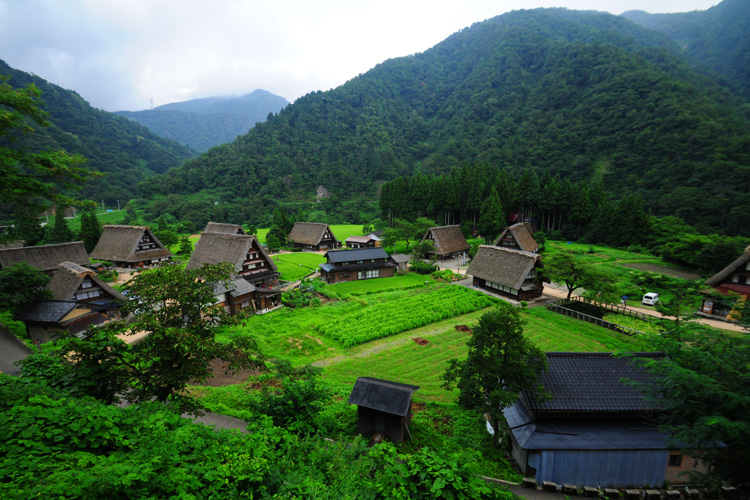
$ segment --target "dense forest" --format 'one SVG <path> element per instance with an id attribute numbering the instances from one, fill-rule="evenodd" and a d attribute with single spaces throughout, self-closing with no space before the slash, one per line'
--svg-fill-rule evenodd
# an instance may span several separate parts
<path id="1" fill-rule="evenodd" d="M 746 0 L 726 0 L 705 11 L 665 14 L 651 14 L 641 11 L 631 11 L 621 14 L 626 18 L 647 28 L 667 34 L 678 43 L 691 63 L 698 67 L 708 68 L 719 75 L 729 85 L 735 88 L 746 100 L 750 99 L 750 39 L 747 35 L 750 22 L 750 11 Z"/>
<path id="2" fill-rule="evenodd" d="M 124 204 L 130 199 L 138 196 L 138 184 L 152 174 L 163 173 L 196 154 L 184 146 L 151 133 L 148 129 L 132 121 L 92 107 L 76 93 L 50 83 L 38 77 L 12 68 L 0 59 L 0 75 L 9 77 L 8 84 L 15 88 L 22 88 L 33 83 L 42 93 L 42 107 L 48 114 L 49 127 L 36 127 L 33 133 L 17 137 L 12 147 L 25 149 L 31 152 L 45 150 L 64 150 L 71 154 L 80 154 L 87 158 L 86 168 L 104 173 L 103 177 L 89 181 L 82 189 L 82 197 L 115 206 L 119 200 Z M 4 212 L 11 207 L 3 207 Z"/>
<path id="3" fill-rule="evenodd" d="M 122 111 L 115 113 L 129 118 L 147 127 L 156 134 L 178 142 L 200 152 L 204 152 L 214 146 L 232 141 L 238 136 L 246 133 L 257 123 L 263 122 L 269 114 L 276 113 L 289 104 L 287 100 L 264 90 L 256 90 L 251 93 L 237 97 L 212 97 L 162 105 L 151 110 L 137 111 Z"/>
<path id="4" fill-rule="evenodd" d="M 738 234 L 748 231 L 750 207 L 750 121 L 744 101 L 721 84 L 700 73 L 682 59 L 680 47 L 667 36 L 638 26 L 623 18 L 601 13 L 543 9 L 511 12 L 460 31 L 426 52 L 387 61 L 333 90 L 308 94 L 232 143 L 213 149 L 141 188 L 146 195 L 195 194 L 225 203 L 263 196 L 289 200 L 311 200 L 319 184 L 343 200 L 359 194 L 374 198 L 380 183 L 413 173 L 442 174 L 467 163 L 486 163 L 517 175 L 528 170 L 577 181 L 601 182 L 616 200 L 631 195 L 642 199 L 645 209 L 657 215 L 677 215 L 703 231 Z"/>

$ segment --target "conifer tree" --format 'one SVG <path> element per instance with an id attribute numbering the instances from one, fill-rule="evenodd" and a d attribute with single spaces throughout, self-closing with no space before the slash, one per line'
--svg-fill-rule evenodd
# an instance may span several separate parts
<path id="1" fill-rule="evenodd" d="M 48 229 L 45 238 L 45 243 L 52 244 L 64 243 L 73 241 L 74 237 L 72 232 L 68 226 L 65 217 L 64 218 L 65 207 L 57 207 L 53 226 Z"/>
<path id="2" fill-rule="evenodd" d="M 83 212 L 81 219 L 81 233 L 80 237 L 83 242 L 87 252 L 92 252 L 101 237 L 102 227 L 93 211 L 87 210 Z"/>
<path id="3" fill-rule="evenodd" d="M 481 207 L 480 216 L 477 227 L 479 233 L 484 239 L 487 244 L 491 244 L 500 233 L 505 226 L 506 218 L 495 186 L 493 185 L 491 188 L 490 196 L 485 200 Z"/>

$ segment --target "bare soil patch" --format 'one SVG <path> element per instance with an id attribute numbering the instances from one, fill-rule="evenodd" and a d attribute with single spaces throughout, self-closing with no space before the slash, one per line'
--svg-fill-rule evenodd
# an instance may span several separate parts
<path id="1" fill-rule="evenodd" d="M 413 338 L 413 341 L 419 345 L 426 345 L 429 343 L 426 339 L 419 337 L 415 338 Z"/>
<path id="2" fill-rule="evenodd" d="M 627 268 L 643 271 L 659 273 L 671 277 L 689 280 L 695 280 L 700 279 L 700 276 L 694 272 L 681 270 L 655 264 L 643 263 L 625 263 L 620 265 Z"/>
<path id="3" fill-rule="evenodd" d="M 466 325 L 456 325 L 455 328 L 457 331 L 466 333 L 470 333 L 473 331 Z"/>
<path id="4" fill-rule="evenodd" d="M 251 376 L 261 374 L 256 370 L 241 370 L 233 374 L 232 373 L 226 374 L 228 363 L 219 359 L 213 359 L 210 364 L 211 369 L 214 376 L 199 384 L 192 384 L 195 385 L 213 387 L 217 387 L 241 383 L 246 381 Z"/>

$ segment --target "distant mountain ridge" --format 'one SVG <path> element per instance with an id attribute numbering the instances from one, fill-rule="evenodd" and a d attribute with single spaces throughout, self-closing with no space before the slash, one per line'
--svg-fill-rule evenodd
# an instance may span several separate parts
<path id="1" fill-rule="evenodd" d="M 750 102 L 750 35 L 750 0 L 725 0 L 715 6 L 703 11 L 663 14 L 652 14 L 641 11 L 625 11 L 622 16 L 644 27 L 664 33 L 677 42 L 691 62 L 711 69 L 726 78 L 746 100 Z"/>
<path id="2" fill-rule="evenodd" d="M 214 146 L 232 141 L 238 136 L 246 133 L 257 123 L 265 121 L 269 114 L 277 113 L 289 103 L 286 99 L 264 90 L 259 89 L 241 96 L 211 97 L 161 105 L 151 110 L 137 111 L 120 111 L 115 114 L 129 118 L 147 127 L 154 133 L 181 143 L 199 152 L 203 152 Z"/>
<path id="3" fill-rule="evenodd" d="M 642 197 L 648 210 L 658 215 L 676 215 L 715 232 L 744 233 L 750 225 L 750 118 L 741 98 L 686 63 L 678 43 L 663 34 L 642 27 L 617 15 L 561 9 L 539 9 L 511 12 L 461 30 L 425 52 L 386 61 L 331 91 L 309 93 L 233 142 L 188 161 L 152 185 L 167 186 L 169 192 L 181 195 L 202 192 L 228 200 L 240 200 L 255 194 L 284 199 L 314 199 L 315 189 L 321 185 L 343 200 L 361 193 L 374 196 L 380 183 L 402 175 L 444 173 L 465 163 L 483 163 L 506 168 L 516 175 L 529 169 L 579 180 L 602 180 L 613 196 L 636 195 Z"/>
<path id="4" fill-rule="evenodd" d="M 70 153 L 78 153 L 87 158 L 86 168 L 104 173 L 105 177 L 89 181 L 81 191 L 85 198 L 105 202 L 108 206 L 116 205 L 119 200 L 123 206 L 130 199 L 138 196 L 138 184 L 151 174 L 162 173 L 196 155 L 193 151 L 175 142 L 156 135 L 137 123 L 93 107 L 74 91 L 66 90 L 39 77 L 13 68 L 0 59 L 0 74 L 9 76 L 9 84 L 18 89 L 32 83 L 41 90 L 42 107 L 48 114 L 49 127 L 35 127 L 35 131 L 18 139 L 12 147 L 23 147 L 30 151 L 55 150 L 63 149 Z"/>

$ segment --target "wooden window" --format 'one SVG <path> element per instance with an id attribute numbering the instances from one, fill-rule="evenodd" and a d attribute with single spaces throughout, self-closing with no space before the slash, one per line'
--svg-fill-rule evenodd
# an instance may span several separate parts
<path id="1" fill-rule="evenodd" d="M 81 288 L 85 289 L 86 288 L 91 288 L 92 286 L 92 281 L 88 279 L 86 279 L 82 281 Z"/>
<path id="2" fill-rule="evenodd" d="M 669 456 L 669 466 L 674 466 L 678 467 L 681 466 L 682 458 L 682 456 L 678 454 L 674 454 Z"/>

